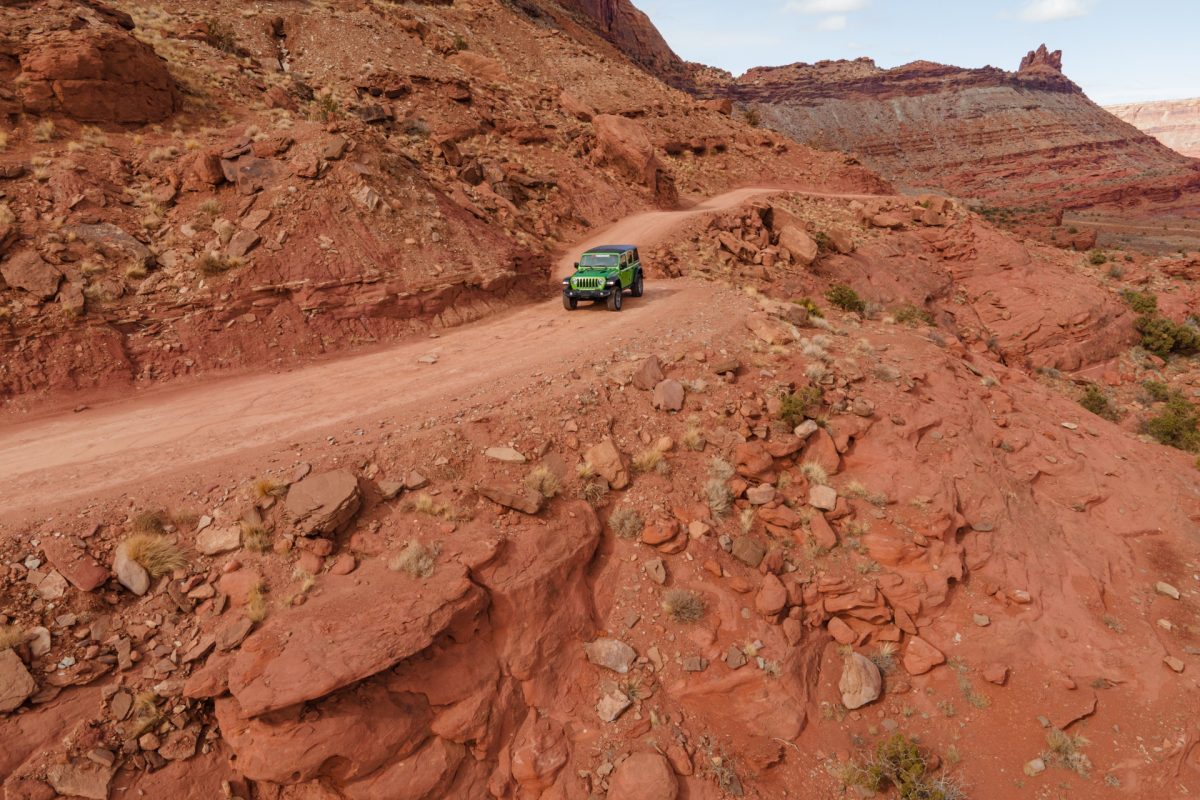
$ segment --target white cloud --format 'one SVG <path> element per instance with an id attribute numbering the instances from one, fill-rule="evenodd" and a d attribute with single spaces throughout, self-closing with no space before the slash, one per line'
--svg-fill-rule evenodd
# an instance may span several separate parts
<path id="1" fill-rule="evenodd" d="M 785 7 L 785 11 L 811 15 L 839 15 L 849 12 L 864 9 L 868 4 L 870 0 L 789 0 Z"/>
<path id="2" fill-rule="evenodd" d="M 846 15 L 835 15 L 822 19 L 816 26 L 817 30 L 824 31 L 840 31 L 846 29 L 848 21 Z"/>
<path id="3" fill-rule="evenodd" d="M 1033 22 L 1043 22 L 1075 18 L 1087 15 L 1090 11 L 1090 0 L 1030 0 L 1021 12 L 1021 19 Z"/>

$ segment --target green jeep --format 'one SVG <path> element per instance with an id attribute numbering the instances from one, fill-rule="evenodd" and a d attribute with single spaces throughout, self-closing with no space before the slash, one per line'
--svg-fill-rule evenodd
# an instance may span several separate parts
<path id="1" fill-rule="evenodd" d="M 575 265 L 574 275 L 563 279 L 563 305 L 566 310 L 576 310 L 579 300 L 605 301 L 609 311 L 621 311 L 623 292 L 628 288 L 632 297 L 643 296 L 644 281 L 642 267 L 636 245 L 607 245 L 587 250 Z"/>

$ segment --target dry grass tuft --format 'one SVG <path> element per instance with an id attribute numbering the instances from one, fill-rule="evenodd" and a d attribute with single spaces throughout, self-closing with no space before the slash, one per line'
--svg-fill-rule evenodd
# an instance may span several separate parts
<path id="1" fill-rule="evenodd" d="M 662 452 L 654 448 L 649 448 L 640 452 L 633 458 L 632 465 L 635 471 L 642 474 L 646 474 L 659 469 L 664 462 L 664 457 Z"/>
<path id="2" fill-rule="evenodd" d="M 256 623 L 263 621 L 268 616 L 267 589 L 264 583 L 258 583 L 250 589 L 247 595 L 245 611 L 247 618 Z"/>
<path id="3" fill-rule="evenodd" d="M 169 520 L 168 516 L 163 510 L 138 512 L 131 521 L 131 531 L 136 534 L 160 534 L 165 532 Z"/>
<path id="4" fill-rule="evenodd" d="M 598 506 L 602 502 L 608 491 L 608 486 L 604 481 L 598 480 L 587 480 L 581 487 L 579 492 L 580 498 L 584 500 L 594 507 Z"/>
<path id="5" fill-rule="evenodd" d="M 414 498 L 412 502 L 413 510 L 419 513 L 434 517 L 451 518 L 454 514 L 453 510 L 449 504 L 439 502 L 431 495 L 427 493 L 421 493 Z"/>
<path id="6" fill-rule="evenodd" d="M 239 522 L 241 531 L 242 545 L 245 549 L 258 553 L 265 553 L 273 549 L 273 539 L 270 531 L 262 525 L 246 521 Z"/>
<path id="7" fill-rule="evenodd" d="M 824 486 L 828 485 L 828 476 L 826 471 L 819 463 L 810 461 L 801 464 L 801 471 L 812 484 Z"/>
<path id="8" fill-rule="evenodd" d="M 1049 764 L 1055 764 L 1071 770 L 1083 777 L 1087 777 L 1092 767 L 1089 757 L 1081 750 L 1091 742 L 1083 736 L 1074 736 L 1056 728 L 1047 732 L 1046 737 L 1048 749 L 1042 756 L 1044 761 Z"/>
<path id="9" fill-rule="evenodd" d="M 630 539 L 637 537 L 643 530 L 644 522 L 638 511 L 628 506 L 623 506 L 614 510 L 609 517 L 609 525 L 612 530 L 619 538 Z"/>
<path id="10" fill-rule="evenodd" d="M 691 623 L 699 621 L 704 615 L 706 608 L 705 600 L 698 593 L 677 588 L 666 591 L 662 601 L 662 608 L 672 620 L 681 623 Z"/>
<path id="11" fill-rule="evenodd" d="M 143 691 L 135 695 L 132 705 L 130 728 L 127 734 L 134 738 L 157 726 L 163 720 L 163 711 L 159 708 L 157 695 L 151 691 Z"/>
<path id="12" fill-rule="evenodd" d="M 699 452 L 705 449 L 707 442 L 703 433 L 697 425 L 693 424 L 689 424 L 682 437 L 682 443 L 689 451 Z"/>
<path id="13" fill-rule="evenodd" d="M 389 569 L 399 572 L 404 572 L 416 578 L 428 578 L 433 574 L 436 562 L 436 550 L 425 546 L 415 540 L 409 542 L 405 548 L 389 563 Z"/>
<path id="14" fill-rule="evenodd" d="M 167 537 L 158 534 L 142 533 L 134 533 L 123 542 L 127 555 L 143 567 L 151 577 L 158 577 L 184 567 L 187 562 L 181 549 Z"/>
<path id="15" fill-rule="evenodd" d="M 265 500 L 269 498 L 277 498 L 286 495 L 288 490 L 288 484 L 279 482 L 266 478 L 260 478 L 253 483 L 252 488 L 253 496 L 259 500 Z"/>
<path id="16" fill-rule="evenodd" d="M 38 122 L 33 128 L 32 134 L 34 141 L 41 143 L 50 142 L 55 136 L 55 126 L 53 121 L 49 119 L 45 119 Z"/>
<path id="17" fill-rule="evenodd" d="M 16 221 L 16 217 L 7 203 L 0 203 L 0 224 L 11 224 Z"/>
<path id="18" fill-rule="evenodd" d="M 528 489 L 537 493 L 547 499 L 555 497 L 561 491 L 561 481 L 557 473 L 545 466 L 536 466 L 526 477 L 525 484 Z"/>

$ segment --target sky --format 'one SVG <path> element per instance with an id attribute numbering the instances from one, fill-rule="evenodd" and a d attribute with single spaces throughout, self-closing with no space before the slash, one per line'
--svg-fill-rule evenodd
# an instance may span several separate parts
<path id="1" fill-rule="evenodd" d="M 869 56 L 885 69 L 920 59 L 966 67 L 995 66 L 1014 71 L 1025 53 L 1044 42 L 1052 50 L 1064 50 L 1064 73 L 1100 104 L 1200 97 L 1200 0 L 894 0 L 633 0 L 652 20 L 679 56 L 740 74 L 750 67 Z"/>

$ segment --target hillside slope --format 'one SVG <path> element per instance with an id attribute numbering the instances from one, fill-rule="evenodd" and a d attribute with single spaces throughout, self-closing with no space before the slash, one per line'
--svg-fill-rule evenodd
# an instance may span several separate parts
<path id="1" fill-rule="evenodd" d="M 0 42 L 1 103 L 8 121 L 0 161 L 0 399 L 85 387 L 118 387 L 254 364 L 284 366 L 305 358 L 473 320 L 547 292 L 550 256 L 582 232 L 639 209 L 667 207 L 742 184 L 766 180 L 853 189 L 884 185 L 868 172 L 732 119 L 659 82 L 555 3 L 508 5 L 468 1 L 447 5 L 275 3 L 249 10 L 233 4 L 156 8 L 130 3 L 124 12 L 94 3 L 22 3 L 7 10 Z"/>
<path id="2" fill-rule="evenodd" d="M 1128 104 L 1106 107 L 1107 111 L 1154 137 L 1170 148 L 1190 157 L 1200 158 L 1200 98 Z"/>

